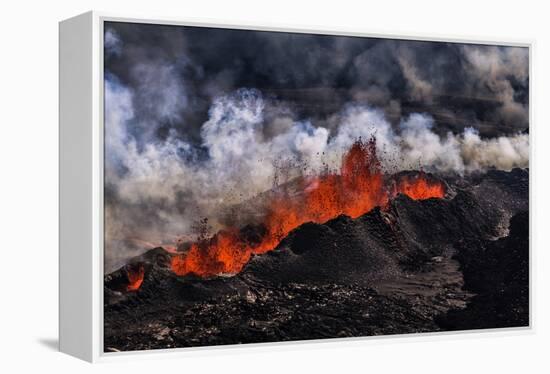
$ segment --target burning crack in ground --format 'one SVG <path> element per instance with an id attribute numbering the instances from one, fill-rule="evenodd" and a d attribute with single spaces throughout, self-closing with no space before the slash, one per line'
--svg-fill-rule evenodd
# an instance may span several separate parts
<path id="1" fill-rule="evenodd" d="M 376 151 L 376 139 L 372 138 L 366 142 L 360 140 L 354 143 L 343 158 L 339 173 L 326 173 L 317 177 L 303 178 L 300 182 L 300 194 L 288 194 L 284 189 L 274 196 L 268 204 L 263 222 L 253 227 L 248 226 L 243 229 L 230 227 L 220 231 L 211 238 L 200 240 L 191 244 L 185 253 L 173 256 L 171 264 L 172 271 L 181 276 L 192 274 L 201 277 L 209 277 L 225 274 L 235 274 L 241 271 L 252 255 L 265 253 L 274 249 L 290 232 L 306 222 L 323 223 L 341 215 L 357 218 L 378 206 L 383 207 L 393 198 L 402 193 L 413 199 L 444 198 L 446 191 L 445 183 L 423 172 L 396 175 L 391 177 L 384 175 Z"/>

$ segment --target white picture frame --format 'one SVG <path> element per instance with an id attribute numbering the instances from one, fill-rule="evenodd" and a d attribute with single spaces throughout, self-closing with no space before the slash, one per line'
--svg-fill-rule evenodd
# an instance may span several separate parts
<path id="1" fill-rule="evenodd" d="M 59 25 L 59 115 L 60 137 L 60 188 L 59 309 L 59 325 L 60 351 L 90 362 L 110 361 L 139 356 L 155 356 L 178 355 L 195 350 L 234 349 L 235 346 L 191 348 L 177 348 L 165 350 L 111 353 L 103 353 L 103 148 L 103 22 L 112 21 L 238 29 L 354 36 L 453 42 L 527 47 L 532 56 L 533 41 L 503 41 L 422 35 L 398 35 L 357 32 L 353 30 L 337 29 L 326 30 L 288 25 L 267 25 L 220 23 L 201 20 L 185 20 L 166 18 L 153 19 L 130 17 L 92 11 L 63 21 Z M 314 344 L 320 342 L 334 344 L 342 341 L 371 340 L 374 345 L 380 339 L 444 339 L 457 334 L 456 331 L 415 335 L 402 335 L 337 339 L 326 341 L 248 344 L 244 347 L 258 346 L 267 347 L 297 344 Z M 464 332 L 469 336 L 475 337 L 481 334 L 516 334 L 531 331 L 533 327 L 532 240 L 530 246 L 530 327 Z M 533 129 L 532 112 L 530 108 L 530 161 L 533 153 L 532 145 Z M 531 66 L 529 80 L 533 80 Z"/>

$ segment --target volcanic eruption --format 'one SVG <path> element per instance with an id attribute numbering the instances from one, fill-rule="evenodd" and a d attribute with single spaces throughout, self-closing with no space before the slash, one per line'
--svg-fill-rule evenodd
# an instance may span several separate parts
<path id="1" fill-rule="evenodd" d="M 184 347 L 527 326 L 529 320 L 529 54 L 527 48 L 517 47 L 178 26 L 105 22 L 104 121 L 104 350 L 109 352 Z"/>
<path id="2" fill-rule="evenodd" d="M 318 176 L 300 178 L 299 184 L 301 193 L 291 195 L 283 189 L 272 198 L 268 205 L 263 221 L 257 225 L 260 237 L 252 241 L 247 238 L 239 228 L 227 228 L 217 233 L 213 237 L 193 243 L 185 254 L 175 255 L 171 264 L 172 270 L 179 275 L 193 274 L 202 277 L 208 277 L 223 274 L 234 274 L 239 272 L 253 254 L 261 254 L 274 249 L 290 232 L 306 222 L 323 223 L 340 215 L 346 215 L 353 218 L 359 217 L 377 206 L 383 207 L 387 205 L 389 199 L 401 193 L 415 199 L 443 198 L 445 194 L 445 186 L 443 182 L 429 177 L 423 173 L 413 176 L 403 176 L 393 179 L 388 186 L 388 177 L 383 174 L 376 152 L 376 140 L 373 136 L 369 141 L 357 140 L 344 156 L 339 173 L 328 173 Z"/>
<path id="3" fill-rule="evenodd" d="M 106 350 L 132 349 L 264 341 L 276 336 L 280 340 L 311 339 L 327 336 L 353 336 L 462 329 L 471 326 L 482 328 L 528 325 L 528 232 L 525 228 L 528 223 L 528 170 L 492 171 L 467 177 L 449 176 L 445 179 L 422 171 L 384 173 L 377 155 L 375 137 L 367 141 L 357 140 L 343 156 L 339 170 L 313 175 L 304 175 L 264 195 L 264 211 L 246 226 L 227 226 L 210 236 L 205 230 L 195 242 L 178 244 L 178 249 L 156 248 L 132 259 L 123 268 L 105 276 Z M 134 326 L 124 323 L 128 318 L 137 319 L 143 312 L 150 316 Z M 211 334 L 203 330 L 212 324 L 220 329 Z M 486 306 L 498 312 L 496 319 Z M 502 225 L 510 228 L 503 234 Z"/>

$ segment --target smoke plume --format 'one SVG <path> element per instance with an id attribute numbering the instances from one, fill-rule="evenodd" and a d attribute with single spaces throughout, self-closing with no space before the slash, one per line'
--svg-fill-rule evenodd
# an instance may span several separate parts
<path id="1" fill-rule="evenodd" d="M 525 49 L 423 42 L 175 27 L 165 26 L 110 23 L 105 36 L 105 271 L 113 270 L 129 257 L 156 245 L 173 245 L 179 239 L 194 239 L 197 221 L 207 216 L 213 231 L 221 227 L 220 212 L 301 175 L 316 175 L 328 169 L 338 169 L 343 155 L 357 139 L 375 137 L 382 166 L 388 172 L 413 169 L 464 174 L 489 168 L 509 169 L 529 166 L 529 136 L 524 130 L 528 125 L 528 57 Z"/>
<path id="2" fill-rule="evenodd" d="M 394 129 L 381 110 L 363 106 L 349 105 L 338 114 L 339 125 L 335 132 L 308 121 L 294 121 L 277 134 L 266 134 L 266 114 L 270 105 L 257 90 L 242 89 L 228 95 L 215 99 L 209 111 L 209 118 L 201 128 L 201 150 L 181 140 L 174 131 L 164 139 L 152 141 L 143 146 L 131 135 L 134 126 L 138 126 L 132 105 L 132 93 L 118 83 L 106 80 L 106 244 L 119 247 L 107 253 L 118 253 L 122 259 L 128 255 L 121 247 L 128 247 L 129 251 L 144 245 L 143 240 L 147 238 L 146 245 L 174 242 L 179 236 L 193 231 L 193 226 L 200 217 L 210 217 L 214 225 L 217 212 L 224 207 L 244 201 L 273 187 L 278 170 L 283 164 L 287 180 L 302 174 L 318 174 L 326 167 L 337 169 L 343 154 L 358 138 L 376 137 L 383 167 L 389 171 L 395 171 L 421 168 L 428 171 L 465 173 L 491 167 L 505 169 L 528 166 L 528 134 L 517 134 L 512 136 L 482 139 L 474 128 L 467 128 L 463 133 L 455 135 L 450 132 L 442 137 L 433 132 L 434 120 L 427 114 L 413 114 L 401 120 L 398 129 Z M 277 183 L 287 182 L 278 178 Z"/>

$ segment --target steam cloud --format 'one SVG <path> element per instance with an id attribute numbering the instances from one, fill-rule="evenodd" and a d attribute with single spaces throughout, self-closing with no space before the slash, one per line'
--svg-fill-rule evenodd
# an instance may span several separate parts
<path id="1" fill-rule="evenodd" d="M 528 124 L 528 102 L 524 91 L 529 87 L 525 49 L 441 44 L 447 53 L 437 54 L 432 43 L 299 35 L 289 35 L 290 42 L 277 33 L 252 33 L 184 28 L 192 35 L 185 39 L 179 28 L 154 26 L 117 24 L 106 31 L 105 128 L 105 217 L 106 271 L 113 270 L 129 257 L 155 245 L 172 244 L 181 236 L 192 234 L 197 219 L 209 217 L 215 229 L 220 210 L 251 198 L 300 174 L 318 174 L 325 168 L 338 169 L 342 155 L 359 137 L 366 139 L 375 136 L 383 168 L 390 172 L 411 169 L 464 174 L 492 167 L 503 169 L 529 166 L 529 135 L 522 131 Z M 234 51 L 227 51 L 226 69 L 218 69 L 219 50 L 212 56 L 198 43 L 208 37 L 212 49 L 224 42 L 245 38 L 252 44 L 262 40 L 267 53 L 255 53 L 249 66 L 256 88 L 237 88 L 248 79 L 231 58 Z M 466 97 L 488 94 L 481 109 L 461 104 L 471 121 L 470 126 L 457 126 L 463 118 L 459 112 L 445 112 L 441 91 Z M 284 90 L 275 95 L 269 87 L 279 87 L 281 82 L 297 88 L 319 83 L 327 87 L 341 86 L 345 89 L 302 91 L 299 99 Z M 462 67 L 455 82 L 445 78 L 450 63 Z M 423 67 L 422 51 L 436 58 L 429 69 Z M 272 73 L 269 84 L 260 78 L 259 70 Z M 311 108 L 298 105 L 303 98 L 319 104 Z M 334 53 L 322 69 L 316 64 L 329 53 Z M 501 127 L 486 129 L 487 120 L 497 122 Z M 284 55 L 291 61 L 301 59 L 301 64 L 278 61 Z M 305 56 L 301 47 L 307 43 L 312 46 Z M 353 80 L 340 76 L 343 70 L 354 76 Z M 320 110 L 333 97 L 335 104 Z M 418 101 L 427 105 L 413 110 Z M 141 47 L 134 40 L 142 36 Z M 399 85 L 405 94 L 396 94 Z M 148 47 L 156 53 L 145 53 Z"/>

